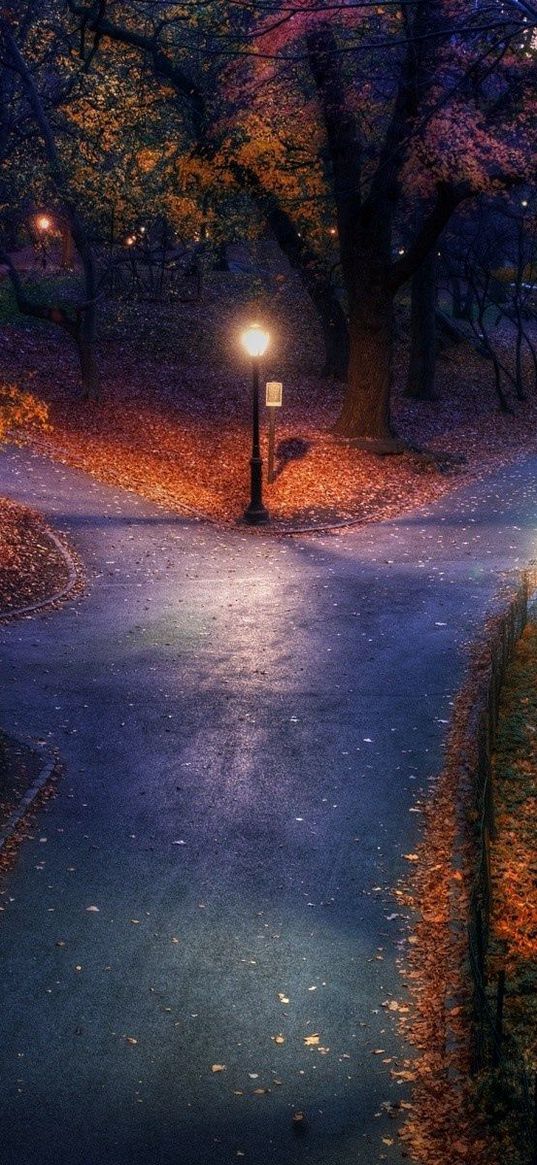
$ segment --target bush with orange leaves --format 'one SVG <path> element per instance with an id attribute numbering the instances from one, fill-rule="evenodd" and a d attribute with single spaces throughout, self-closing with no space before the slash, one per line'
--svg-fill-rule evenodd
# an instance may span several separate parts
<path id="1" fill-rule="evenodd" d="M 12 383 L 0 383 L 0 443 L 8 439 L 18 444 L 25 430 L 34 428 L 48 429 L 48 406 L 32 394 L 22 390 L 16 385 Z"/>

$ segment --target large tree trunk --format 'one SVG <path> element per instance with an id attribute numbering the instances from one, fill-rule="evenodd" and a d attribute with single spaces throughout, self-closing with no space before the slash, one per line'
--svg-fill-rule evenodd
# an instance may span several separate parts
<path id="1" fill-rule="evenodd" d="M 351 313 L 350 328 L 350 350 L 347 388 L 341 412 L 334 428 L 336 434 L 350 438 L 361 447 L 380 453 L 400 452 L 404 446 L 393 435 L 390 416 L 390 405 L 393 376 L 394 322 L 393 300 L 387 293 L 380 301 L 376 296 L 364 294 L 361 301 Z"/>
<path id="2" fill-rule="evenodd" d="M 367 206 L 353 226 L 340 231 L 341 264 L 348 300 L 350 345 L 347 387 L 341 412 L 334 428 L 335 433 L 352 439 L 365 448 L 384 453 L 401 451 L 403 447 L 392 431 L 390 409 L 393 378 L 393 361 L 395 334 L 394 293 L 389 284 L 391 261 L 391 234 L 392 228 L 390 207 L 380 198 L 375 207 Z"/>
<path id="3" fill-rule="evenodd" d="M 410 355 L 405 395 L 421 401 L 435 400 L 436 340 L 437 259 L 435 253 L 431 252 L 413 276 L 411 288 Z"/>

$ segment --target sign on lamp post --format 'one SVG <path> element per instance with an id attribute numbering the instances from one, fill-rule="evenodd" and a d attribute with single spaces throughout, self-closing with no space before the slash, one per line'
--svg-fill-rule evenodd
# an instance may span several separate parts
<path id="1" fill-rule="evenodd" d="M 282 406 L 283 385 L 281 382 L 271 381 L 266 383 L 266 405 L 269 409 L 269 430 L 268 453 L 268 481 L 270 485 L 273 481 L 275 476 L 274 467 L 275 427 L 275 408 Z"/>

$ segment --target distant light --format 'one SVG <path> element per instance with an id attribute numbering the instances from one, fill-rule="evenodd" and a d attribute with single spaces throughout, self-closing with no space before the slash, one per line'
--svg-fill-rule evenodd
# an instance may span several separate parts
<path id="1" fill-rule="evenodd" d="M 405 248 L 399 248 L 398 254 L 401 256 L 405 254 Z"/>
<path id="2" fill-rule="evenodd" d="M 332 227 L 330 228 L 329 229 L 329 233 L 330 235 L 335 236 L 336 234 L 336 228 Z"/>
<path id="3" fill-rule="evenodd" d="M 51 221 L 49 217 L 44 215 L 37 217 L 36 224 L 38 229 L 45 232 L 49 230 L 51 226 Z"/>
<path id="4" fill-rule="evenodd" d="M 527 200 L 523 200 L 521 203 L 521 205 L 523 208 L 527 208 L 528 204 L 528 202 Z"/>
<path id="5" fill-rule="evenodd" d="M 136 241 L 134 236 L 128 236 L 125 241 L 127 246 L 132 246 L 135 242 Z"/>
<path id="6" fill-rule="evenodd" d="M 265 352 L 268 346 L 270 337 L 268 332 L 263 329 L 261 325 L 257 323 L 252 323 L 241 335 L 241 342 L 246 351 L 253 359 L 262 356 Z"/>
<path id="7" fill-rule="evenodd" d="M 143 234 L 144 234 L 146 230 L 145 226 L 142 226 L 140 229 L 140 233 Z"/>

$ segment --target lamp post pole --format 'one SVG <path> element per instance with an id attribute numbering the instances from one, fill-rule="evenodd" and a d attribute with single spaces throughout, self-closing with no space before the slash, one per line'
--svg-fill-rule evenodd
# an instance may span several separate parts
<path id="1" fill-rule="evenodd" d="M 244 513 L 244 520 L 250 524 L 260 524 L 269 521 L 269 514 L 263 503 L 262 496 L 262 460 L 260 452 L 259 421 L 259 357 L 254 356 L 252 360 L 252 417 L 253 421 L 252 440 L 252 453 L 250 461 L 251 477 L 251 500 Z"/>
<path id="2" fill-rule="evenodd" d="M 262 462 L 260 450 L 259 427 L 259 372 L 260 360 L 267 348 L 270 338 L 268 332 L 257 323 L 253 323 L 241 334 L 241 341 L 244 348 L 252 360 L 252 418 L 253 422 L 252 439 L 252 453 L 250 461 L 251 478 L 250 502 L 244 513 L 244 520 L 250 524 L 260 524 L 269 521 L 269 513 L 263 504 L 262 495 Z"/>

